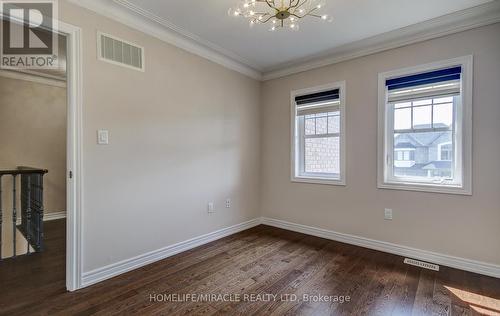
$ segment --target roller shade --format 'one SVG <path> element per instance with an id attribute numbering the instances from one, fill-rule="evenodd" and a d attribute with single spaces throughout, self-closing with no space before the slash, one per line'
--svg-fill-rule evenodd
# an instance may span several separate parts
<path id="1" fill-rule="evenodd" d="M 318 113 L 333 112 L 338 111 L 340 103 L 339 89 L 330 90 L 322 92 L 299 96 L 296 97 L 295 100 L 297 107 L 297 114 L 298 116 L 314 114 Z"/>
<path id="2" fill-rule="evenodd" d="M 390 103 L 410 101 L 421 99 L 443 97 L 459 95 L 461 88 L 461 67 L 455 67 L 451 68 L 445 69 L 414 75 L 391 79 L 386 81 L 386 85 L 388 90 L 388 102 Z"/>

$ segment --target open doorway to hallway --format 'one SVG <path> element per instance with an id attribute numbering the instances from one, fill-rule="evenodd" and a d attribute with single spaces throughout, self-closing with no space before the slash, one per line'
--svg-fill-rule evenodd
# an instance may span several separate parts
<path id="1" fill-rule="evenodd" d="M 64 232 L 66 214 L 67 134 L 68 109 L 66 63 L 67 42 L 65 35 L 59 35 L 59 68 L 51 70 L 0 70 L 0 133 L 1 231 L 1 255 L 0 270 L 8 265 L 10 270 L 16 267 L 16 262 L 23 262 L 24 268 L 31 260 L 34 265 L 41 264 L 39 259 L 34 258 L 48 254 L 51 246 L 47 239 L 54 234 L 59 235 Z M 64 258 L 64 236 L 62 254 Z M 50 232 L 50 228 L 58 232 Z"/>

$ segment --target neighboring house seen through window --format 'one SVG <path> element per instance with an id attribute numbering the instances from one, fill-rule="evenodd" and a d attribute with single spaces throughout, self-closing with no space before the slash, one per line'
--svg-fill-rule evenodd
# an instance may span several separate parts
<path id="1" fill-rule="evenodd" d="M 293 165 L 292 176 L 293 181 L 337 184 L 344 184 L 343 167 L 344 160 L 343 155 L 343 94 L 342 84 L 292 92 L 293 129 L 292 152 Z"/>

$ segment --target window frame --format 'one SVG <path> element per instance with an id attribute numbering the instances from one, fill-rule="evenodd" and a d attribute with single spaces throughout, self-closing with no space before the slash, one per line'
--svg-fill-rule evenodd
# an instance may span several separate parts
<path id="1" fill-rule="evenodd" d="M 472 103 L 473 81 L 473 56 L 469 55 L 422 65 L 380 73 L 378 77 L 378 137 L 377 148 L 378 152 L 377 173 L 378 188 L 452 194 L 472 195 Z M 460 102 L 461 111 L 454 111 L 456 123 L 454 125 L 455 139 L 462 142 L 456 148 L 461 148 L 461 153 L 456 155 L 456 165 L 460 166 L 457 178 L 461 179 L 461 184 L 440 184 L 418 181 L 410 179 L 399 180 L 392 177 L 390 170 L 393 159 L 389 149 L 393 149 L 393 123 L 391 107 L 388 106 L 386 80 L 435 70 L 455 66 L 462 66 L 461 85 L 461 94 L 454 103 Z"/>
<path id="2" fill-rule="evenodd" d="M 320 184 L 335 185 L 346 186 L 346 123 L 345 102 L 346 86 L 345 81 L 340 81 L 319 86 L 291 91 L 291 110 L 290 114 L 291 126 L 290 130 L 291 140 L 291 181 L 294 182 Z M 294 98 L 301 95 L 311 94 L 330 90 L 339 89 L 339 102 L 339 117 L 340 127 L 339 132 L 340 152 L 339 157 L 340 161 L 339 165 L 340 169 L 338 179 L 330 177 L 329 174 L 311 173 L 302 175 L 299 171 L 303 162 L 300 158 L 303 152 L 299 137 L 296 136 L 298 132 L 298 126 L 296 117 L 297 106 Z"/>

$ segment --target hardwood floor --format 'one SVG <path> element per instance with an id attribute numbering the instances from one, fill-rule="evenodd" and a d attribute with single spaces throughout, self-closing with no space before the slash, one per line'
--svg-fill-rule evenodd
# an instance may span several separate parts
<path id="1" fill-rule="evenodd" d="M 401 257 L 270 227 L 260 226 L 194 249 L 73 293 L 65 292 L 65 240 L 64 221 L 46 222 L 46 252 L 28 257 L 2 261 L 0 265 L 0 315 L 110 315 L 114 314 L 169 315 L 225 314 L 232 315 L 463 315 L 489 314 L 500 315 L 500 280 L 444 267 L 438 272 L 421 269 L 403 264 Z M 209 294 L 232 294 L 225 297 L 208 297 Z M 192 296 L 190 300 L 187 294 L 206 295 L 206 297 Z M 304 301 L 305 295 L 318 301 Z M 337 301 L 348 297 L 350 301 L 341 303 Z M 207 299 L 198 302 L 194 299 Z"/>

